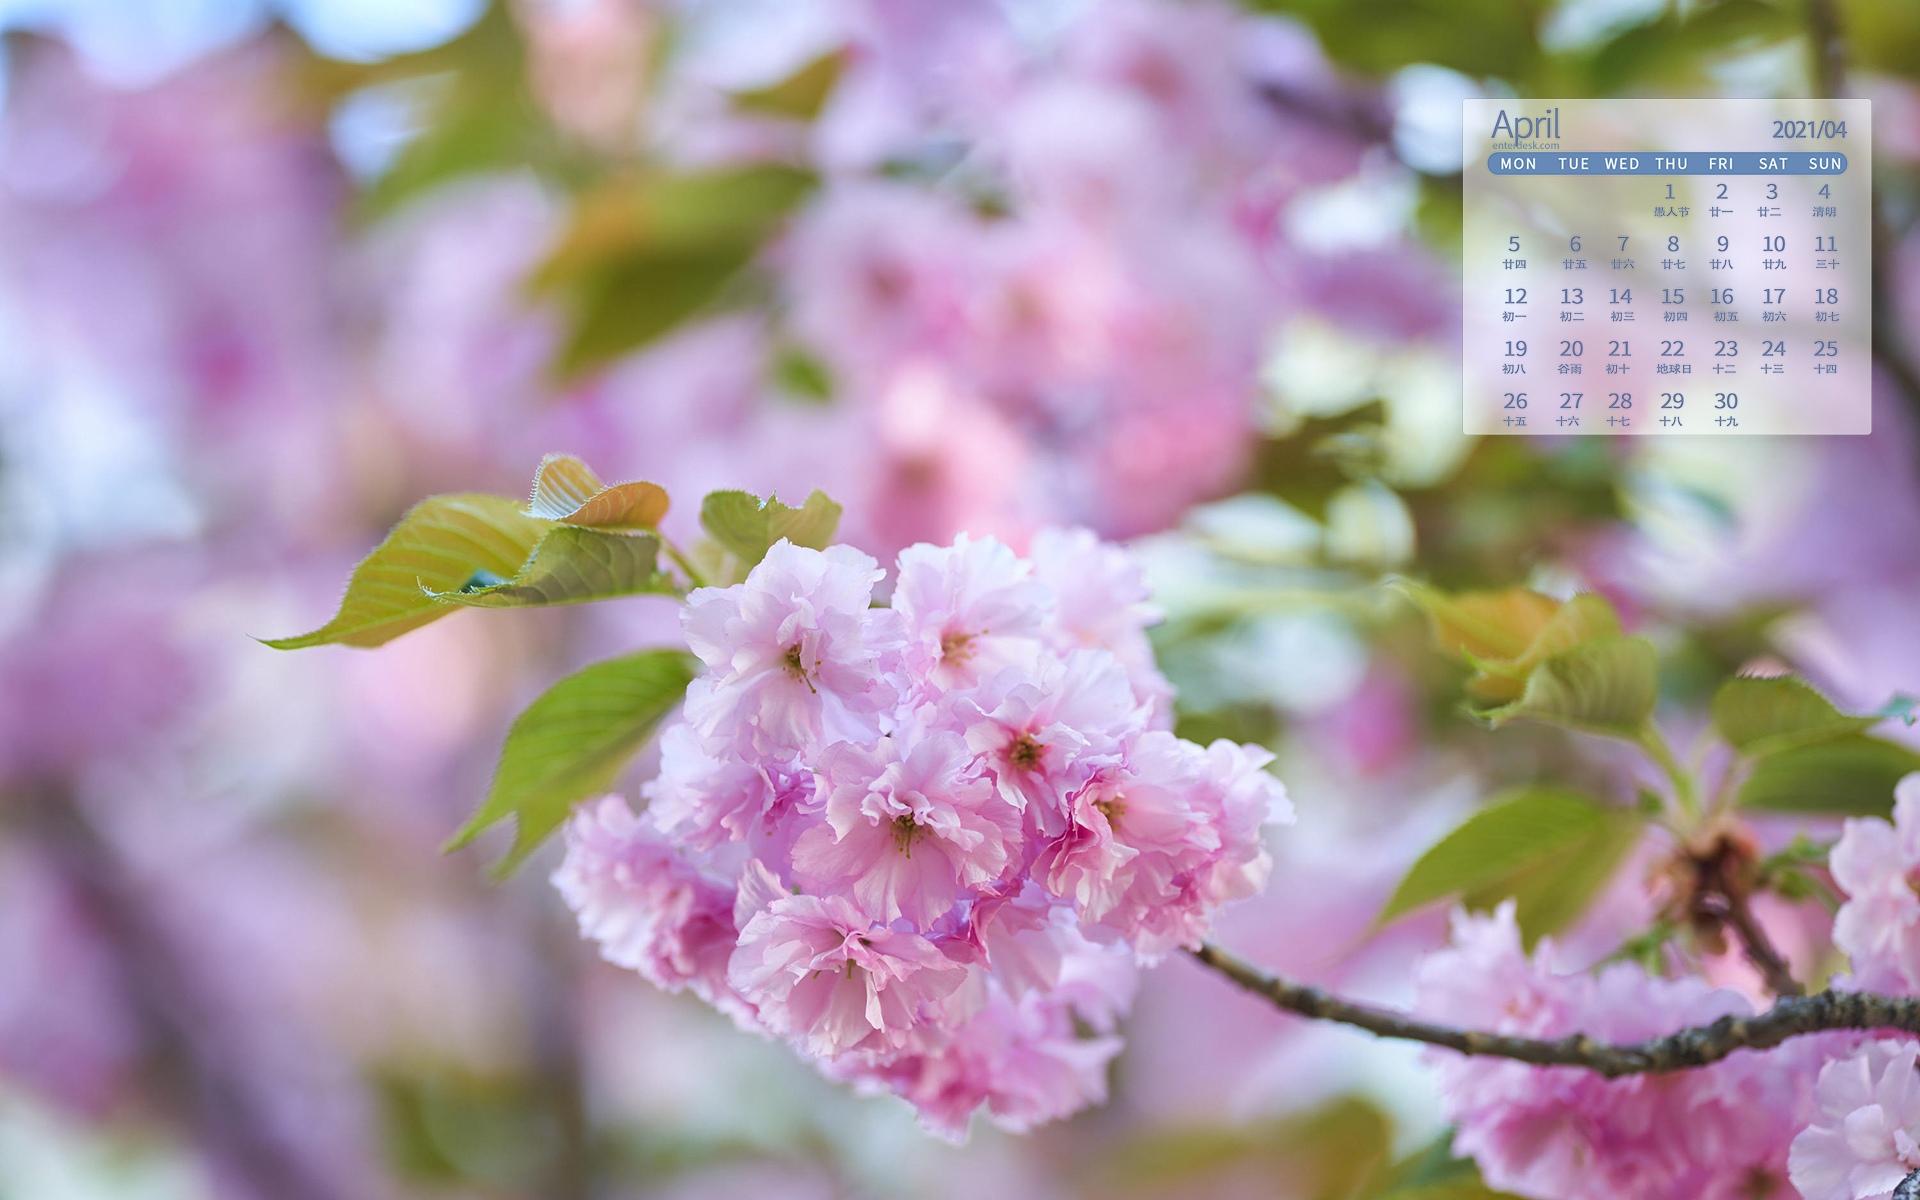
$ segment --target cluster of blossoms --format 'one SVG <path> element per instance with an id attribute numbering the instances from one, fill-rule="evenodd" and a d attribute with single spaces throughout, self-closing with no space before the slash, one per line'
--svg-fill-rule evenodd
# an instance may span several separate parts
<path id="1" fill-rule="evenodd" d="M 1707 1068 L 1613 1079 L 1579 1068 L 1541 1068 L 1513 1061 L 1433 1052 L 1447 1117 L 1456 1125 L 1455 1150 L 1476 1160 L 1494 1189 L 1556 1200 L 1739 1200 L 1793 1196 L 1788 1186 L 1788 1145 L 1807 1118 L 1813 1074 L 1835 1041 L 1823 1036 L 1797 1039 L 1766 1053 L 1743 1051 Z M 1600 1042 L 1634 1042 L 1754 1010 L 1747 998 L 1697 979 L 1656 977 L 1634 963 L 1614 962 L 1594 972 L 1571 970 L 1549 941 L 1525 953 L 1510 900 L 1491 915 L 1456 915 L 1452 947 L 1424 959 L 1417 974 L 1421 1015 L 1459 1026 L 1547 1039 L 1582 1033 Z"/>
<path id="2" fill-rule="evenodd" d="M 1920 1042 L 1883 1040 L 1868 1043 L 1821 1069 L 1816 1090 L 1817 1110 L 1807 1128 L 1794 1139 L 1791 1152 L 1792 1180 L 1806 1200 L 1885 1200 L 1920 1163 Z M 1875 992 L 1912 995 L 1920 990 L 1920 774 L 1898 785 L 1892 822 L 1873 818 L 1849 819 L 1829 859 L 1834 879 L 1849 897 L 1835 916 L 1834 944 L 1849 956 L 1852 970 L 1848 985 Z"/>
<path id="3" fill-rule="evenodd" d="M 1457 1125 L 1456 1150 L 1476 1159 L 1488 1183 L 1503 1190 L 1560 1200 L 1628 1196 L 1661 1200 L 1798 1196 L 1806 1200 L 1887 1200 L 1920 1166 L 1920 1041 L 1835 1033 L 1796 1039 L 1768 1052 L 1740 1052 L 1708 1068 L 1609 1080 L 1589 1071 L 1435 1053 L 1448 1117 Z M 1754 1011 L 1748 999 L 1694 979 L 1657 979 L 1631 963 L 1612 963 L 1592 972 L 1567 969 L 1549 942 L 1525 954 L 1509 903 L 1491 916 L 1457 916 L 1452 947 L 1426 959 L 1418 972 L 1422 1015 L 1470 1028 L 1547 1038 L 1579 1033 L 1601 1041 L 1636 1041 Z M 1894 996 L 1920 994 L 1920 774 L 1897 788 L 1893 820 L 1850 819 L 1829 860 L 1834 878 L 1848 897 L 1834 918 L 1833 941 L 1850 959 L 1852 971 L 1841 985 Z"/>
<path id="4" fill-rule="evenodd" d="M 565 405 L 523 403 L 551 385 L 544 367 L 562 336 L 562 312 L 528 305 L 518 286 L 569 220 L 555 193 L 521 174 L 472 180 L 423 197 L 378 230 L 353 293 L 375 314 L 376 362 L 414 436 L 447 452 L 466 444 L 542 449 L 593 437 L 599 461 L 637 464 L 675 495 L 728 486 L 785 494 L 820 486 L 847 504 L 847 540 L 880 554 L 970 529 L 1026 541 L 1039 527 L 1072 522 L 1121 538 L 1166 528 L 1190 505 L 1229 493 L 1254 460 L 1264 428 L 1261 368 L 1278 333 L 1296 322 L 1403 340 L 1439 338 L 1452 320 L 1450 289 L 1429 252 L 1403 232 L 1315 232 L 1311 218 L 1357 179 L 1391 194 L 1399 177 L 1371 129 L 1388 125 L 1387 101 L 1338 74 L 1303 28 L 1220 1 L 1126 0 L 1060 7 L 1041 20 L 1001 4 L 901 4 L 870 0 L 782 6 L 781 36 L 720 6 L 579 1 L 522 7 L 536 60 L 557 54 L 535 92 L 565 110 L 546 82 L 588 79 L 596 96 L 645 85 L 647 157 L 686 171 L 771 162 L 809 167 L 820 183 L 761 256 L 774 305 L 696 322 L 570 389 Z M 841 76 L 818 116 L 802 124 L 741 108 L 732 93 L 771 85 L 830 51 Z M 780 368 L 797 346 L 824 368 L 826 403 L 796 403 Z M 623 76 L 601 56 L 613 45 L 644 45 L 672 30 L 673 54 L 634 52 Z"/>
<path id="5" fill-rule="evenodd" d="M 1128 556 L 1084 531 L 1038 535 L 1029 562 L 990 538 L 915 545 L 900 553 L 888 608 L 872 603 L 884 573 L 863 552 L 777 544 L 741 585 L 692 592 L 682 626 L 705 671 L 690 687 L 682 717 L 662 735 L 662 766 L 637 817 L 617 796 L 600 800 L 574 818 L 556 883 L 606 957 L 669 990 L 690 989 L 750 1028 L 784 1039 L 835 1078 L 891 1091 L 914 1103 L 929 1128 L 957 1138 L 982 1104 L 999 1124 L 1019 1130 L 1099 1101 L 1138 964 L 1199 940 L 1218 906 L 1260 889 L 1270 868 L 1261 826 L 1291 813 L 1263 751 L 1222 741 L 1203 748 L 1166 729 L 1165 684 L 1152 666 L 1142 630 L 1154 615 Z"/>

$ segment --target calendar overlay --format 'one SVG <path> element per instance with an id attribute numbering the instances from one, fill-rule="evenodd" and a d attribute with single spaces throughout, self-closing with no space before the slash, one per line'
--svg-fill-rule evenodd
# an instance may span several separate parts
<path id="1" fill-rule="evenodd" d="M 1625 435 L 1864 434 L 1871 431 L 1871 107 L 1865 100 L 1531 100 L 1464 101 L 1463 342 L 1464 429 L 1471 434 Z"/>

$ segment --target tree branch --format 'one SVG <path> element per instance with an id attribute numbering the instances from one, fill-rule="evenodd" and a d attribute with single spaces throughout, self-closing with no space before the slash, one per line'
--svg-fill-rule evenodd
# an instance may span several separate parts
<path id="1" fill-rule="evenodd" d="M 1888 224 L 1877 186 L 1871 201 L 1870 222 L 1871 293 L 1874 308 L 1871 334 L 1874 356 L 1890 376 L 1909 407 L 1920 414 L 1920 368 L 1906 352 L 1899 302 L 1893 288 L 1895 235 Z M 1845 35 L 1835 0 L 1807 0 L 1808 38 L 1811 55 L 1811 76 L 1817 96 L 1842 97 L 1851 93 Z"/>
<path id="2" fill-rule="evenodd" d="M 1745 897 L 1729 890 L 1723 892 L 1725 903 L 1724 922 L 1735 934 L 1747 959 L 1761 974 L 1768 988 L 1778 997 L 1800 997 L 1804 990 L 1792 975 L 1791 968 L 1754 915 Z"/>
<path id="3" fill-rule="evenodd" d="M 62 786 L 49 784 L 24 788 L 18 806 L 27 828 L 96 918 L 120 969 L 125 998 L 156 1054 L 162 1085 L 176 1091 L 187 1129 L 253 1194 L 293 1200 L 338 1200 L 346 1193 L 263 1116 L 258 1083 L 239 1070 L 227 1030 L 153 914 L 151 901 L 131 880 L 115 849 L 101 836 Z"/>
<path id="4" fill-rule="evenodd" d="M 1920 1035 L 1920 999 L 1828 990 L 1811 996 L 1785 996 L 1760 1015 L 1724 1017 L 1708 1025 L 1682 1029 L 1668 1036 L 1635 1043 L 1603 1043 L 1583 1034 L 1541 1039 L 1459 1029 L 1428 1022 L 1393 1010 L 1352 1002 L 1313 987 L 1281 979 L 1210 943 L 1192 952 L 1199 962 L 1280 1008 L 1313 1019 L 1349 1025 L 1382 1037 L 1426 1043 L 1473 1056 L 1498 1057 L 1539 1066 L 1576 1067 L 1610 1078 L 1707 1066 L 1743 1049 L 1765 1050 L 1801 1035 L 1833 1030 L 1897 1030 Z"/>

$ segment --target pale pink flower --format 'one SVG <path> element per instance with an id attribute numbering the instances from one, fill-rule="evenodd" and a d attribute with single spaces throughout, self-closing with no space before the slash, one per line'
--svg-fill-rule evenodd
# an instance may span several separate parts
<path id="1" fill-rule="evenodd" d="M 1149 956 L 1199 939 L 1207 919 L 1196 877 L 1221 847 L 1219 832 L 1194 802 L 1206 781 L 1206 752 L 1165 732 L 1149 731 L 1130 746 L 1124 763 L 1101 769 L 1067 801 L 1067 829 L 1041 852 L 1034 872 L 1051 892 L 1071 901 L 1084 920 L 1107 925 Z"/>
<path id="2" fill-rule="evenodd" d="M 1070 1005 L 1036 991 L 1016 1000 L 995 991 L 974 1016 L 937 1051 L 900 1057 L 858 1071 L 860 1075 L 878 1082 L 916 1106 L 924 1128 L 954 1142 L 964 1141 L 973 1112 L 984 1106 L 996 1125 L 1018 1133 L 1106 1100 L 1106 1068 L 1122 1047 L 1119 1038 L 1107 1035 L 1078 1037 Z"/>
<path id="3" fill-rule="evenodd" d="M 1219 907 L 1259 889 L 1272 869 L 1262 830 L 1292 815 L 1264 751 L 1223 741 L 1204 748 L 1152 726 L 1160 718 L 1114 650 L 1138 653 L 1149 673 L 1144 585 L 1124 553 L 1079 534 L 1055 537 L 1057 584 L 1036 582 L 1028 564 L 997 542 L 962 537 L 949 547 L 915 546 L 902 555 L 891 610 L 872 609 L 873 560 L 846 550 L 816 552 L 779 544 L 740 586 L 695 592 L 684 626 L 705 671 L 690 685 L 685 719 L 667 726 L 644 820 L 609 801 L 576 820 L 562 881 L 590 933 L 651 977 L 691 980 L 744 1026 L 786 1038 L 830 1077 L 896 1093 L 915 1105 L 930 1128 L 957 1138 L 977 1109 L 1018 1130 L 1098 1100 L 1142 963 L 1200 940 Z M 668 840 L 700 859 L 663 855 Z M 724 954 L 724 980 L 708 979 Z"/>
<path id="4" fill-rule="evenodd" d="M 1816 1111 L 1810 1124 L 1793 1139 L 1789 1158 L 1792 1183 L 1805 1200 L 1886 1200 L 1907 1176 L 1920 1170 L 1920 1044 L 1910 1041 L 1879 1040 L 1865 1044 L 1846 1057 L 1828 1063 L 1820 1071 L 1815 1092 Z"/>
<path id="5" fill-rule="evenodd" d="M 690 985 L 716 1004 L 729 998 L 725 971 L 734 947 L 733 889 L 701 871 L 643 817 L 636 817 L 619 796 L 607 796 L 583 806 L 566 826 L 567 854 L 552 881 L 577 916 L 583 935 L 599 944 L 605 960 L 633 970 L 665 990 L 676 991 Z"/>
<path id="6" fill-rule="evenodd" d="M 1032 673 L 1005 671 L 958 705 L 956 720 L 963 725 L 967 743 L 991 768 L 1002 794 L 1048 834 L 1057 834 L 1064 826 L 1064 795 L 1081 785 L 1095 765 L 1118 758 L 1128 736 L 1144 727 L 1148 716 L 1132 691 L 1125 673 L 1111 653 L 1078 649 L 1061 658 L 1047 656 Z"/>
<path id="7" fill-rule="evenodd" d="M 848 899 L 840 896 L 788 895 L 774 900 L 746 921 L 729 966 L 729 979 L 771 1032 L 792 1039 L 804 1052 L 828 1059 L 849 1053 L 886 1054 L 904 1051 L 938 1034 L 942 1003 L 965 982 L 968 971 L 920 934 L 871 923 Z"/>
<path id="8" fill-rule="evenodd" d="M 1050 598 L 1047 590 L 1032 579 L 1031 567 L 1002 542 L 960 533 L 950 545 L 915 544 L 899 553 L 891 607 L 902 619 L 915 665 L 940 690 L 969 687 L 1005 668 L 1031 668 L 1037 656 Z"/>
<path id="9" fill-rule="evenodd" d="M 946 538 L 963 529 L 992 529 L 1013 538 L 1031 526 L 1031 492 L 1036 477 L 1047 465 L 1031 438 L 985 399 L 964 375 L 942 359 L 921 357 L 890 363 L 865 396 L 864 449 L 857 457 L 861 476 L 853 482 L 854 541 L 877 548 L 900 548 L 929 537 Z"/>
<path id="10" fill-rule="evenodd" d="M 905 919 L 924 929 L 950 910 L 969 889 L 990 885 L 1007 871 L 1019 834 L 1019 814 L 976 767 L 964 742 L 955 734 L 938 731 L 921 735 L 905 729 L 871 747 L 842 743 L 827 748 L 819 768 L 826 823 L 806 830 L 794 845 L 794 864 L 797 877 L 817 891 L 849 894 L 862 910 L 879 922 Z"/>
<path id="11" fill-rule="evenodd" d="M 892 613 L 870 609 L 871 588 L 883 575 L 873 559 L 845 545 L 818 552 L 780 540 L 739 586 L 697 589 L 689 595 L 682 624 L 689 646 L 709 669 L 688 692 L 687 714 L 706 740 L 749 747 L 759 754 L 793 752 L 823 739 L 871 737 L 871 715 L 891 698 L 881 680 L 881 656 L 897 644 Z"/>
<path id="12" fill-rule="evenodd" d="M 845 373 L 860 381 L 877 365 L 902 355 L 939 352 L 958 328 L 971 268 L 970 246 L 979 236 L 979 223 L 957 201 L 926 188 L 889 182 L 834 187 L 797 220 L 786 247 L 785 264 L 797 333 Z"/>
<path id="13" fill-rule="evenodd" d="M 1920 773 L 1904 778 L 1896 788 L 1893 823 L 1875 818 L 1849 818 L 1829 860 L 1836 881 L 1849 897 L 1834 918 L 1834 943 L 1851 957 L 1854 983 L 1863 988 L 1908 991 L 1920 990 L 1920 854 Z"/>
<path id="14" fill-rule="evenodd" d="M 1295 813 L 1282 783 L 1265 769 L 1274 756 L 1263 748 L 1217 739 L 1206 748 L 1206 777 L 1197 803 L 1207 812 L 1220 838 L 1220 852 L 1203 868 L 1200 891 L 1208 906 L 1217 906 L 1255 894 L 1264 887 L 1272 868 L 1272 860 L 1261 835 L 1268 824 L 1291 824 Z"/>
<path id="15" fill-rule="evenodd" d="M 799 812 L 814 798 L 814 775 L 796 761 L 775 756 L 753 761 L 709 751 L 692 726 L 681 720 L 669 726 L 660 736 L 661 762 L 659 774 L 643 786 L 650 818 L 664 831 L 695 849 L 710 850 L 723 842 L 748 842 L 757 854 L 768 855 L 790 846 Z"/>
<path id="16" fill-rule="evenodd" d="M 1026 880 L 1014 891 L 988 895 L 975 900 L 969 909 L 964 935 L 1007 992 L 1017 997 L 1030 990 L 1051 990 L 1059 985 L 1064 965 L 1071 955 L 1092 950 L 1092 946 L 1080 932 L 1072 910 L 1047 895 L 1038 885 Z"/>
<path id="17" fill-rule="evenodd" d="M 1766 1053 L 1742 1052 L 1708 1068 L 1608 1080 L 1583 1068 L 1537 1068 L 1517 1062 L 1433 1053 L 1446 1114 L 1456 1127 L 1454 1150 L 1477 1161 L 1488 1183 L 1499 1190 L 1563 1200 L 1696 1200 L 1701 1197 L 1787 1196 L 1785 1145 L 1807 1103 L 1820 1046 L 1809 1040 Z M 1427 957 L 1417 970 L 1420 1015 L 1449 1024 L 1543 1038 L 1579 1033 L 1604 1041 L 1636 1041 L 1753 1010 L 1742 996 L 1695 979 L 1654 978 L 1632 963 L 1614 963 L 1593 974 L 1559 970 L 1554 947 L 1544 942 L 1531 957 L 1522 949 L 1511 900 L 1490 916 L 1455 915 L 1455 946 Z"/>
<path id="18" fill-rule="evenodd" d="M 1104 649 L 1114 654 L 1126 670 L 1140 699 L 1164 710 L 1170 703 L 1172 688 L 1158 670 L 1145 631 L 1163 617 L 1159 609 L 1149 602 L 1150 591 L 1143 570 L 1123 548 L 1100 541 L 1090 530 L 1081 528 L 1040 530 L 1029 550 L 1036 576 L 1055 597 L 1057 627 L 1053 641 L 1063 651 L 1077 647 Z"/>

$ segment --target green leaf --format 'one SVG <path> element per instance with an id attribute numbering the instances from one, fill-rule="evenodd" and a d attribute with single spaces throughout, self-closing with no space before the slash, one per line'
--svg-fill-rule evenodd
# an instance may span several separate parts
<path id="1" fill-rule="evenodd" d="M 1454 1157 L 1451 1148 L 1455 1134 L 1448 1130 L 1420 1151 L 1394 1165 L 1377 1189 L 1367 1194 L 1377 1200 L 1519 1200 L 1509 1194 L 1496 1191 L 1484 1181 L 1474 1160 Z"/>
<path id="2" fill-rule="evenodd" d="M 1427 615 L 1437 648 L 1472 665 L 1476 673 L 1466 686 L 1467 693 L 1484 707 L 1511 702 L 1522 696 L 1530 676 L 1547 659 L 1585 643 L 1621 632 L 1618 618 L 1610 603 L 1595 593 L 1580 593 L 1563 602 L 1526 588 L 1449 594 L 1415 580 L 1393 580 L 1389 586 L 1409 599 Z"/>
<path id="3" fill-rule="evenodd" d="M 1370 1184 L 1390 1168 L 1393 1125 L 1387 1115 L 1369 1101 L 1355 1097 L 1339 1097 L 1301 1114 L 1243 1124 L 1181 1125 L 1148 1130 L 1117 1145 L 1089 1171 L 1083 1190 L 1087 1195 L 1156 1197 L 1236 1194 L 1246 1189 L 1233 1186 L 1250 1178 L 1284 1179 L 1286 1196 L 1307 1200 L 1347 1200 L 1375 1194 Z"/>
<path id="4" fill-rule="evenodd" d="M 1641 819 L 1629 811 L 1603 808 L 1578 793 L 1550 787 L 1538 787 L 1512 792 L 1476 813 L 1419 858 L 1400 883 L 1379 916 L 1382 923 L 1448 896 L 1473 896 L 1489 905 L 1526 890 L 1532 916 L 1554 916 L 1554 897 L 1536 886 L 1534 872 L 1544 863 L 1560 864 L 1613 845 L 1621 829 L 1639 830 Z"/>
<path id="5" fill-rule="evenodd" d="M 441 188 L 473 176 L 506 171 L 533 172 L 550 182 L 566 187 L 594 171 L 593 153 L 557 126 L 529 80 L 529 63 L 522 35 L 508 4 L 490 3 L 466 32 L 429 49 L 364 63 L 314 58 L 305 64 L 306 84 L 323 101 L 334 101 L 366 88 L 382 88 L 405 105 L 412 133 L 377 176 L 354 196 L 354 216 L 364 220 L 383 219 Z"/>
<path id="6" fill-rule="evenodd" d="M 733 97 L 734 108 L 749 113 L 811 122 L 817 117 L 831 96 L 845 65 L 845 52 L 836 49 L 813 59 L 785 78 L 765 87 L 736 92 Z"/>
<path id="7" fill-rule="evenodd" d="M 679 703 L 694 674 L 695 661 L 684 652 L 653 649 L 597 663 L 563 679 L 536 699 L 516 720 L 508 733 L 489 793 L 480 810 L 450 839 L 448 850 L 464 847 L 484 830 L 512 816 L 516 822 L 514 843 L 495 873 L 506 876 L 565 820 L 577 802 L 607 789 L 659 723 Z"/>
<path id="8" fill-rule="evenodd" d="M 530 514 L 565 524 L 621 530 L 655 530 L 668 511 L 669 499 L 665 490 L 650 482 L 631 482 L 608 486 L 582 460 L 569 454 L 548 454 L 536 470 L 528 506 Z"/>
<path id="9" fill-rule="evenodd" d="M 1543 57 L 1536 30 L 1542 21 L 1543 0 L 1245 0 L 1255 10 L 1295 17 L 1312 28 L 1328 56 L 1338 63 L 1364 73 L 1385 75 L 1413 63 L 1434 63 L 1471 76 L 1526 80 Z"/>
<path id="10" fill-rule="evenodd" d="M 1920 754 L 1903 745 L 1858 734 L 1779 751 L 1757 761 L 1738 793 L 1738 804 L 1751 809 L 1783 812 L 1887 816 L 1892 808 L 1894 786 L 1906 776 L 1920 770 Z"/>
<path id="11" fill-rule="evenodd" d="M 694 319 L 722 308 L 722 297 L 753 260 L 758 246 L 743 244 L 731 247 L 682 249 L 662 247 L 604 265 L 575 289 L 569 333 L 554 361 L 552 371 L 559 380 L 567 381 L 654 343 Z"/>
<path id="12" fill-rule="evenodd" d="M 1379 1200 L 1520 1200 L 1511 1194 L 1496 1191 L 1477 1179 L 1468 1179 L 1413 1186 L 1385 1193 Z"/>
<path id="13" fill-rule="evenodd" d="M 776 164 L 755 164 L 679 174 L 653 173 L 610 181 L 580 200 L 570 226 L 528 284 L 534 294 L 559 298 L 571 313 L 571 329 L 556 366 L 561 375 L 575 375 L 647 344 L 692 318 L 720 306 L 783 219 L 811 191 L 815 178 L 808 172 Z"/>
<path id="14" fill-rule="evenodd" d="M 773 544 L 784 537 L 796 545 L 822 550 L 831 543 L 843 509 L 816 489 L 799 508 L 786 505 L 771 496 L 765 500 L 743 491 L 719 491 L 708 494 L 702 502 L 700 522 L 714 540 L 749 568 L 758 563 Z"/>
<path id="15" fill-rule="evenodd" d="M 505 582 L 483 574 L 455 590 L 428 592 L 434 602 L 471 607 L 502 608 L 579 604 L 638 594 L 673 594 L 673 581 L 656 569 L 660 541 L 652 535 L 631 535 L 560 525 L 551 527 L 522 568 Z"/>
<path id="16" fill-rule="evenodd" d="M 1757 758 L 1862 732 L 1911 706 L 1911 702 L 1899 698 L 1880 713 L 1858 716 L 1844 714 L 1807 682 L 1791 676 L 1772 677 L 1736 677 L 1723 684 L 1713 698 L 1710 711 L 1717 733 L 1736 749 Z"/>
<path id="17" fill-rule="evenodd" d="M 551 525 L 522 512 L 515 501 L 501 497 L 471 493 L 433 496 L 412 508 L 380 544 L 354 569 L 336 615 L 326 624 L 306 635 L 265 641 L 275 649 L 294 649 L 332 643 L 363 647 L 377 646 L 451 612 L 431 594 L 461 589 L 477 577 L 513 578 Z"/>
<path id="18" fill-rule="evenodd" d="M 834 379 L 830 368 L 821 358 L 800 345 L 787 343 L 778 348 L 769 365 L 769 382 L 782 394 L 805 403 L 823 404 L 833 399 Z"/>
<path id="19" fill-rule="evenodd" d="M 1548 852 L 1501 880 L 1463 892 L 1460 903 L 1474 911 L 1490 910 L 1506 899 L 1514 900 L 1516 921 L 1527 946 L 1572 926 L 1584 914 L 1641 840 L 1646 822 L 1640 812 L 1610 808 L 1588 837 Z"/>
<path id="20" fill-rule="evenodd" d="M 1450 594 L 1412 579 L 1395 579 L 1388 586 L 1410 600 L 1427 615 L 1435 644 L 1444 654 L 1468 660 L 1508 660 L 1520 657 L 1562 606 L 1555 598 L 1524 588 Z"/>
<path id="21" fill-rule="evenodd" d="M 1655 19 L 1628 28 L 1585 57 L 1588 76 L 1582 95 L 1648 94 L 1647 82 L 1691 82 L 1709 77 L 1710 69 L 1731 52 L 1756 49 L 1797 37 L 1803 19 L 1799 5 L 1784 5 L 1762 0 L 1717 0 L 1707 5 L 1670 7 Z"/>
<path id="22" fill-rule="evenodd" d="M 1478 700 L 1491 703 L 1510 701 L 1523 694 L 1527 680 L 1546 659 L 1601 637 L 1620 633 L 1618 617 L 1609 603 L 1597 594 L 1577 594 L 1560 607 L 1539 627 L 1523 652 L 1511 658 L 1485 658 L 1469 655 L 1469 660 L 1479 673 L 1468 685 L 1468 693 Z"/>
<path id="23" fill-rule="evenodd" d="M 1479 713 L 1495 727 L 1517 718 L 1529 718 L 1587 733 L 1632 739 L 1640 737 L 1656 706 L 1658 689 L 1656 651 L 1647 639 L 1614 634 L 1597 638 L 1545 659 L 1528 677 L 1521 696 L 1511 703 Z"/>

